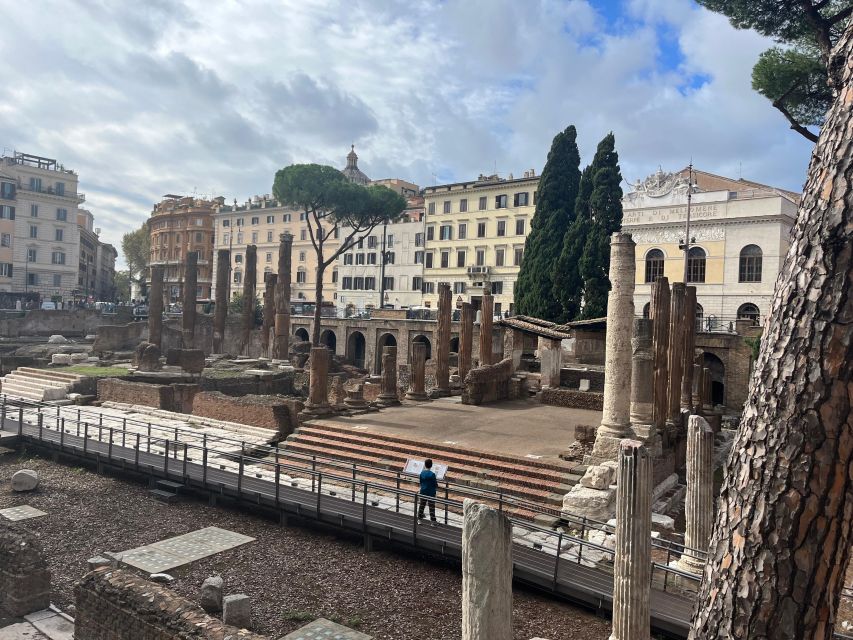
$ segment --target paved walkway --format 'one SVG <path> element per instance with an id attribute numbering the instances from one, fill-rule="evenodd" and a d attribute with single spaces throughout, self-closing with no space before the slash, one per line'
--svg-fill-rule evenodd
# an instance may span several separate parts
<path id="1" fill-rule="evenodd" d="M 597 425 L 601 422 L 601 412 L 550 406 L 522 400 L 477 406 L 462 404 L 459 396 L 420 403 L 407 403 L 400 407 L 386 408 L 379 412 L 351 417 L 324 417 L 325 422 L 336 422 L 349 427 L 363 426 L 373 431 L 471 447 L 473 449 L 522 456 L 536 456 L 544 459 L 555 458 L 573 442 L 575 426 L 582 424 Z"/>
<path id="2" fill-rule="evenodd" d="M 25 616 L 23 620 L 9 623 L 5 625 L 0 620 L 0 640 L 73 640 L 73 632 L 74 628 L 73 621 L 67 616 L 59 612 L 51 606 L 51 608 L 36 612 Z"/>

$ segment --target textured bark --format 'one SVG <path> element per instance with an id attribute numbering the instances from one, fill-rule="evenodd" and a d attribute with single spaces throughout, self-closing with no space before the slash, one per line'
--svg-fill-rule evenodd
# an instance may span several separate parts
<path id="1" fill-rule="evenodd" d="M 710 550 L 690 637 L 696 639 L 719 638 L 830 639 L 845 571 L 849 559 L 853 516 L 853 417 L 851 413 L 853 338 L 853 127 L 853 25 L 846 30 L 828 67 L 837 94 L 814 151 L 790 249 L 780 272 L 747 403 L 729 462 Z"/>
<path id="2" fill-rule="evenodd" d="M 245 351 L 246 355 L 250 355 L 251 332 L 254 327 L 254 317 L 256 288 L 257 266 L 257 249 L 256 245 L 247 245 L 245 255 L 245 275 L 243 293 L 243 325 L 242 346 L 241 350 Z"/>
<path id="3" fill-rule="evenodd" d="M 226 249 L 220 249 L 217 253 L 216 288 L 213 333 L 213 353 L 222 353 L 226 319 L 228 308 L 228 298 L 230 271 L 230 250 Z"/>
<path id="4" fill-rule="evenodd" d="M 188 252 L 183 286 L 182 309 L 182 341 L 184 349 L 194 349 L 194 343 L 196 316 L 197 287 L 198 275 L 198 252 Z"/>

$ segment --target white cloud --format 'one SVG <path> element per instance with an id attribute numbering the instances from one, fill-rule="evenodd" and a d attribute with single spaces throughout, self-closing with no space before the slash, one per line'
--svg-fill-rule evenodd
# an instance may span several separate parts
<path id="1" fill-rule="evenodd" d="M 0 46 L 0 82 L 7 89 L 0 100 L 0 145 L 56 158 L 79 173 L 87 201 L 107 239 L 118 244 L 123 233 L 139 225 L 162 194 L 199 192 L 241 199 L 270 191 L 275 170 L 291 162 L 322 162 L 341 166 L 351 141 L 356 143 L 363 169 L 373 177 L 399 176 L 421 184 L 470 178 L 495 167 L 504 173 L 541 168 L 554 134 L 569 124 L 578 126 L 582 155 L 590 158 L 599 139 L 611 129 L 615 133 L 625 178 L 635 179 L 658 167 L 679 168 L 692 159 L 701 169 L 798 188 L 804 177 L 809 148 L 750 86 L 750 68 L 768 41 L 752 33 L 735 31 L 724 18 L 700 9 L 689 0 L 625 0 L 620 18 L 611 21 L 589 0 L 518 2 L 508 0 L 392 1 L 250 0 L 225 3 L 200 0 L 97 3 L 93 0 L 43 0 L 8 6 Z M 673 41 L 681 53 L 671 60 Z"/>

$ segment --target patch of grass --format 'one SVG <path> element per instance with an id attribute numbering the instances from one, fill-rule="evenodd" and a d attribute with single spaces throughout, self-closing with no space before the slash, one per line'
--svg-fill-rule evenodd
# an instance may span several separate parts
<path id="1" fill-rule="evenodd" d="M 59 371 L 92 377 L 114 377 L 125 376 L 129 374 L 128 369 L 119 367 L 80 366 L 71 366 L 60 369 L 56 369 Z"/>
<path id="2" fill-rule="evenodd" d="M 319 617 L 307 611 L 297 610 L 286 610 L 282 613 L 282 617 L 286 620 L 297 622 L 307 622 L 312 621 Z"/>

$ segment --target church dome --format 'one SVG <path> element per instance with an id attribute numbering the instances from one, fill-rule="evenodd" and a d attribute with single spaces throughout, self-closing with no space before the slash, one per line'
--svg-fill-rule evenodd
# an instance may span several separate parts
<path id="1" fill-rule="evenodd" d="M 359 169 L 357 165 L 358 157 L 354 150 L 354 146 L 353 144 L 351 150 L 347 157 L 347 166 L 341 171 L 349 181 L 361 185 L 367 185 L 371 182 L 370 178 Z"/>

